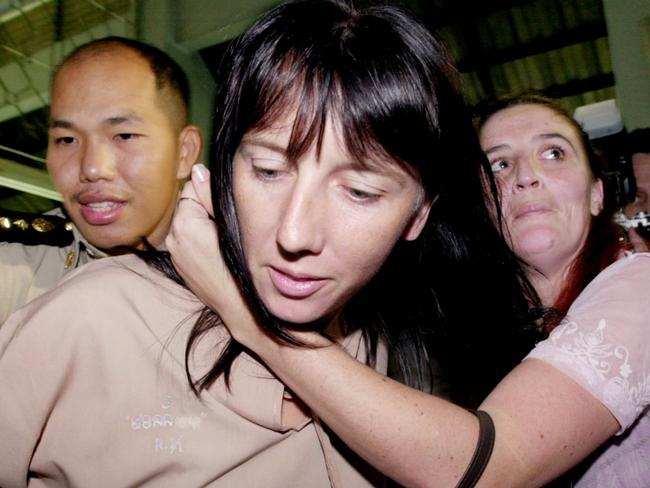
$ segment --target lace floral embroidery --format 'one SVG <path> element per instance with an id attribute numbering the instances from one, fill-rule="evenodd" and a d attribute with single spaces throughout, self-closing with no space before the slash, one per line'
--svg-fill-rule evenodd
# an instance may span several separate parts
<path id="1" fill-rule="evenodd" d="M 541 343 L 533 356 L 549 360 L 586 387 L 613 411 L 623 428 L 633 422 L 650 402 L 650 371 L 645 371 L 643 358 L 639 358 L 640 364 L 634 365 L 630 360 L 629 348 L 622 344 L 613 344 L 606 333 L 608 325 L 605 319 L 601 319 L 593 329 L 584 326 L 572 321 L 564 323 L 553 331 L 547 340 Z M 635 371 L 636 366 L 641 367 L 641 371 Z"/>
<path id="2" fill-rule="evenodd" d="M 618 365 L 618 373 L 621 378 L 627 380 L 631 373 L 631 367 L 629 363 L 629 353 L 627 348 L 621 345 L 615 346 L 604 341 L 604 331 L 607 326 L 605 319 L 601 319 L 594 331 L 582 331 L 576 322 L 569 322 L 554 332 L 551 336 L 552 341 L 559 344 L 560 349 L 572 352 L 577 357 L 589 364 L 604 378 Z M 561 342 L 562 336 L 573 339 L 572 342 Z"/>

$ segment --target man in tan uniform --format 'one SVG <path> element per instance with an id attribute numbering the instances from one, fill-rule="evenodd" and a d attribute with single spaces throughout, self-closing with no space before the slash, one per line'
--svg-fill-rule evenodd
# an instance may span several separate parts
<path id="1" fill-rule="evenodd" d="M 163 242 L 174 211 L 179 190 L 201 152 L 201 136 L 198 128 L 188 124 L 189 92 L 187 80 L 181 68 L 167 55 L 156 48 L 134 40 L 112 37 L 89 42 L 78 48 L 66 58 L 54 74 L 51 87 L 51 106 L 47 161 L 48 170 L 63 199 L 64 212 L 58 208 L 45 218 L 44 235 L 51 227 L 70 236 L 61 238 L 58 245 L 28 243 L 29 233 L 37 232 L 29 219 L 0 213 L 0 256 L 0 325 L 17 308 L 55 286 L 68 272 L 93 259 L 122 252 L 124 247 L 142 247 L 145 240 L 156 247 Z M 22 242 L 10 242 L 17 236 Z"/>

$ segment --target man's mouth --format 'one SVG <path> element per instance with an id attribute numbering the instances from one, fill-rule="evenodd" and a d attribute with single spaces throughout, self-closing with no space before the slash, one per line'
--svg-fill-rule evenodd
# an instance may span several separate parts
<path id="1" fill-rule="evenodd" d="M 83 204 L 80 200 L 81 212 L 86 222 L 92 225 L 107 225 L 116 221 L 121 215 L 126 205 L 126 203 L 122 201 L 108 200 L 99 200 L 95 201 L 88 201 Z"/>

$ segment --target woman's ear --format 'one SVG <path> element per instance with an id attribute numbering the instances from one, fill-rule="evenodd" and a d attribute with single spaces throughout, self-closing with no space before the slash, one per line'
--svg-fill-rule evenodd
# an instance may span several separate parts
<path id="1" fill-rule="evenodd" d="M 437 196 L 430 199 L 427 198 L 418 208 L 407 225 L 402 234 L 402 238 L 405 240 L 410 241 L 414 240 L 418 238 L 426 223 L 432 206 L 437 199 Z"/>
<path id="2" fill-rule="evenodd" d="M 590 199 L 591 198 L 590 209 L 593 216 L 597 216 L 602 210 L 604 206 L 604 189 L 602 180 L 598 179 L 592 184 Z"/>

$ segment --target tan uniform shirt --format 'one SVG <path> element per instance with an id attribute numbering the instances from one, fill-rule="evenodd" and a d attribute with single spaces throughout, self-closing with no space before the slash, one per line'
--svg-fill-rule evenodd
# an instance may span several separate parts
<path id="1" fill-rule="evenodd" d="M 202 305 L 192 293 L 156 272 L 132 255 L 98 260 L 83 267 L 49 293 L 38 298 L 11 316 L 0 332 L 0 486 L 145 487 L 337 487 L 346 488 L 382 486 L 382 480 L 377 473 L 328 436 L 318 422 L 307 416 L 295 425 L 283 425 L 281 413 L 285 389 L 283 384 L 250 356 L 242 356 L 234 363 L 229 392 L 221 379 L 198 397 L 190 391 L 185 371 L 185 349 L 188 336 Z M 189 358 L 194 377 L 200 377 L 210 367 L 229 336 L 224 327 L 209 329 Z M 366 352 L 358 334 L 345 338 L 345 349 L 362 361 Z M 386 353 L 382 349 L 377 370 L 386 371 Z"/>
<path id="2" fill-rule="evenodd" d="M 0 242 L 0 326 L 13 311 L 57 285 L 63 277 L 71 271 L 97 257 L 103 257 L 107 255 L 96 249 L 83 238 L 76 228 L 73 229 L 74 240 L 70 245 L 63 247 L 44 245 L 26 245 L 19 243 Z M 56 215 L 63 216 L 62 211 L 51 212 Z"/>

